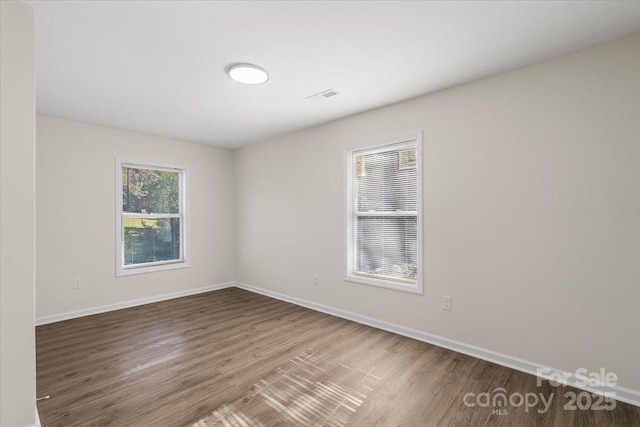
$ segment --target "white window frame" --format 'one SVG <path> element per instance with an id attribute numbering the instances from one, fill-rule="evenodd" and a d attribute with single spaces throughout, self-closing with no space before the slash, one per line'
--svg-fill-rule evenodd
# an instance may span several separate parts
<path id="1" fill-rule="evenodd" d="M 188 212 L 189 172 L 187 167 L 166 164 L 155 162 L 118 158 L 116 158 L 116 256 L 115 261 L 117 277 L 191 267 L 190 266 L 189 259 L 189 217 Z M 123 181 L 122 172 L 122 167 L 127 167 L 176 172 L 180 172 L 182 177 L 179 181 L 180 201 L 180 210 L 179 214 L 180 222 L 180 259 L 128 265 L 124 265 L 124 237 L 123 218 L 138 218 L 142 217 L 153 219 L 176 217 L 176 214 L 148 214 L 126 213 L 122 212 L 123 202 L 123 196 L 122 185 Z"/>
<path id="2" fill-rule="evenodd" d="M 419 294 L 424 294 L 423 277 L 423 248 L 422 237 L 423 233 L 422 220 L 422 131 L 412 134 L 380 140 L 358 146 L 346 148 L 344 152 L 345 164 L 345 228 L 346 232 L 345 241 L 345 281 Z M 416 282 L 397 279 L 382 278 L 378 276 L 355 272 L 355 253 L 356 249 L 355 223 L 356 213 L 355 208 L 354 179 L 356 166 L 355 161 L 357 153 L 362 152 L 370 153 L 387 151 L 391 148 L 400 150 L 404 148 L 409 148 L 415 145 L 416 149 L 417 159 L 417 271 Z"/>

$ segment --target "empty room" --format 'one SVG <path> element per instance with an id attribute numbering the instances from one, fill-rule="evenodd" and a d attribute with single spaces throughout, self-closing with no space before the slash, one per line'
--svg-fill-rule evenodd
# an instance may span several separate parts
<path id="1" fill-rule="evenodd" d="M 640 426 L 640 1 L 29 1 L 1 0 L 0 5 L 1 280 L 0 307 L 0 427 L 9 427 L 534 426 Z"/>

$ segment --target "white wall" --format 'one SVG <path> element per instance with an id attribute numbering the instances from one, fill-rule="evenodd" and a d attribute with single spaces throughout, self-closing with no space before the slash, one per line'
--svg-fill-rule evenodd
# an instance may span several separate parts
<path id="1" fill-rule="evenodd" d="M 512 72 L 361 114 L 236 151 L 237 281 L 564 370 L 571 371 L 583 367 L 595 372 L 601 367 L 619 374 L 619 385 L 640 391 L 640 309 L 640 35 L 628 38 Z M 417 295 L 343 282 L 344 205 L 343 200 L 343 147 L 422 129 L 424 136 L 424 259 L 425 295 Z M 444 312 L 439 308 L 440 295 L 453 295 L 453 312 Z M 313 273 L 319 274 L 320 286 L 311 285 Z"/>
<path id="2" fill-rule="evenodd" d="M 37 115 L 37 270 L 36 293 L 38 318 L 109 305 L 233 281 L 235 273 L 233 152 L 229 150 L 86 124 L 45 116 Z M 180 269 L 115 278 L 115 161 L 117 157 L 187 166 L 189 170 L 191 237 L 190 249 L 191 267 Z M 74 277 L 83 278 L 83 289 L 73 290 Z M 208 260 L 213 260 L 212 268 L 208 267 Z"/>
<path id="3" fill-rule="evenodd" d="M 35 141 L 34 137 L 35 105 L 34 17 L 31 6 L 11 1 L 0 1 L 0 216 L 0 379 L 0 426 L 15 427 L 35 424 L 35 340 L 34 336 L 35 226 Z"/>

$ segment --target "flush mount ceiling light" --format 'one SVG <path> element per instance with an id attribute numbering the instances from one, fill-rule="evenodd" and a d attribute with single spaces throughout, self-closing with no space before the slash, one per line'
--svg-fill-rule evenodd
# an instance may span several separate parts
<path id="1" fill-rule="evenodd" d="M 245 84 L 256 85 L 263 84 L 269 80 L 269 76 L 266 70 L 256 65 L 245 63 L 235 63 L 227 66 L 225 70 L 231 79 L 237 82 Z"/>

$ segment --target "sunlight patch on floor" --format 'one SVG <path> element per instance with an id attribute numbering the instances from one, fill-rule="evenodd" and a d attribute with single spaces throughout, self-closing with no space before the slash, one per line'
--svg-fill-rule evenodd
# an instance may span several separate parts
<path id="1" fill-rule="evenodd" d="M 207 427 L 230 426 L 237 427 L 285 424 L 342 427 L 363 403 L 381 379 L 373 374 L 375 368 L 362 369 L 337 362 L 327 355 L 322 355 L 321 349 L 313 351 L 304 352 L 292 360 L 284 368 L 279 368 L 252 386 L 245 396 L 216 410 L 210 415 L 194 424 L 192 427 Z"/>

